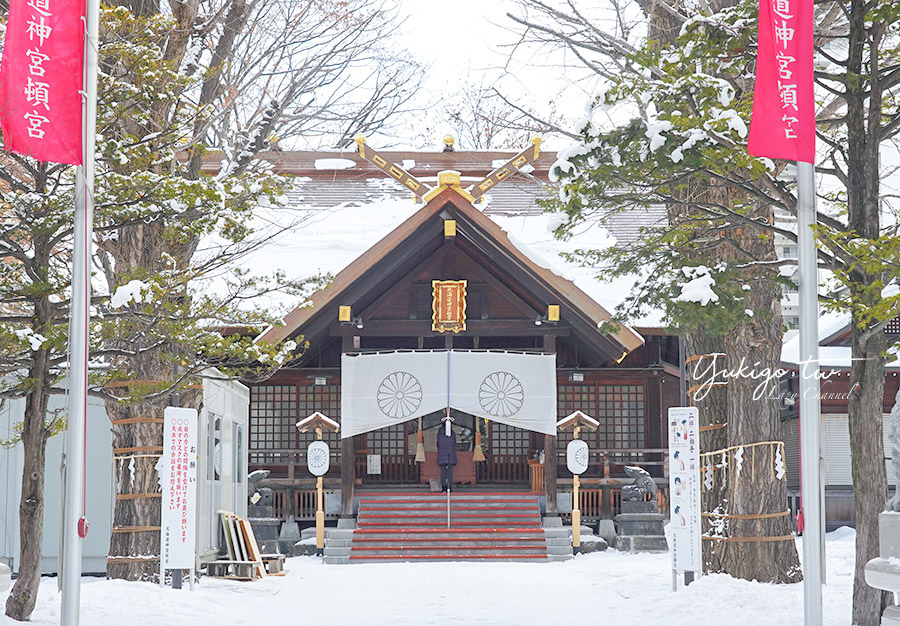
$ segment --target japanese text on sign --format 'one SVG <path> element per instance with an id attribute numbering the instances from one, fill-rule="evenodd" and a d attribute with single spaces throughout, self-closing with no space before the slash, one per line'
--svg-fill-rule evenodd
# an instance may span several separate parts
<path id="1" fill-rule="evenodd" d="M 197 410 L 167 407 L 165 411 L 165 430 L 163 467 L 162 520 L 161 525 L 162 539 L 162 566 L 167 569 L 189 569 L 194 566 L 197 462 Z"/>
<path id="2" fill-rule="evenodd" d="M 433 323 L 432 330 L 436 332 L 458 332 L 466 330 L 466 280 L 450 281 L 442 281 L 434 280 L 433 285 Z"/>

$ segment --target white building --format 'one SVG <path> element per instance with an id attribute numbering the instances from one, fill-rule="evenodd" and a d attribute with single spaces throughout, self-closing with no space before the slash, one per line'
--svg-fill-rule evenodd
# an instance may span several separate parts
<path id="1" fill-rule="evenodd" d="M 212 560 L 219 549 L 219 509 L 246 516 L 247 498 L 247 446 L 249 390 L 238 382 L 205 379 L 204 383 L 203 404 L 199 414 L 199 434 L 197 534 L 198 560 Z M 86 478 L 88 492 L 86 517 L 91 524 L 83 545 L 82 572 L 105 575 L 113 519 L 114 485 L 112 438 L 108 416 L 102 399 L 88 398 Z M 0 449 L 0 562 L 7 564 L 17 573 L 20 547 L 18 525 L 22 474 L 22 445 L 17 445 L 9 449 Z M 48 440 L 46 460 L 44 532 L 42 544 L 42 573 L 58 572 L 63 494 L 60 470 L 65 437 L 62 433 Z M 24 411 L 24 399 L 5 402 L 0 411 L 0 439 L 12 439 L 15 424 L 21 421 Z M 65 406 L 65 395 L 51 398 L 50 411 Z"/>

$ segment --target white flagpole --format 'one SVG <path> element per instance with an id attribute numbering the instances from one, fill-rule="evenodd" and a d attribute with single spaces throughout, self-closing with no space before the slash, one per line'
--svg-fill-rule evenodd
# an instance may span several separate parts
<path id="1" fill-rule="evenodd" d="M 799 373 L 801 462 L 801 494 L 804 522 L 802 543 L 803 555 L 804 626 L 821 626 L 823 620 L 822 589 L 824 566 L 824 540 L 821 498 L 820 447 L 820 401 L 818 325 L 818 290 L 816 248 L 812 228 L 816 222 L 814 167 L 812 163 L 797 162 L 798 182 L 798 251 L 800 369 Z"/>
<path id="2" fill-rule="evenodd" d="M 99 0 L 86 0 L 83 87 L 82 165 L 78 166 L 76 176 L 72 289 L 69 340 L 70 361 L 65 499 L 63 522 L 63 560 L 60 574 L 62 578 L 61 626 L 77 626 L 79 622 L 82 560 L 82 542 L 87 530 L 85 515 L 85 467 L 90 305 L 90 275 L 93 214 L 94 162 L 96 131 L 96 119 L 99 11 Z"/>

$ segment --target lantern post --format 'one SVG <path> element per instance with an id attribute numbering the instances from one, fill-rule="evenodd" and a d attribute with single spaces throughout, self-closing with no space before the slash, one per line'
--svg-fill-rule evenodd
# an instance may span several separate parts
<path id="1" fill-rule="evenodd" d="M 579 500 L 580 475 L 588 469 L 590 453 L 587 443 L 579 438 L 583 429 L 594 431 L 599 426 L 599 422 L 580 411 L 576 411 L 556 423 L 557 430 L 566 430 L 570 428 L 573 430 L 574 439 L 568 443 L 566 454 L 567 467 L 573 475 L 572 540 L 573 554 L 581 553 L 581 516 Z"/>
<path id="2" fill-rule="evenodd" d="M 295 424 L 302 434 L 312 428 L 316 434 L 316 440 L 310 443 L 307 449 L 307 465 L 310 472 L 317 477 L 316 483 L 317 495 L 317 509 L 315 518 L 316 538 L 316 556 L 324 556 L 324 514 L 323 476 L 328 471 L 330 464 L 330 448 L 323 440 L 323 431 L 338 432 L 339 424 L 318 411 Z"/>

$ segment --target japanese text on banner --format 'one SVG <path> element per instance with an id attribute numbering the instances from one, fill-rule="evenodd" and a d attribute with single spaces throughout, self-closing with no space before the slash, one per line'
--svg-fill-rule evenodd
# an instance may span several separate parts
<path id="1" fill-rule="evenodd" d="M 812 0 L 760 0 L 758 49 L 753 108 L 748 150 L 752 155 L 806 162 L 813 162 L 815 154 L 815 116 L 813 93 L 813 5 Z"/>
<path id="2" fill-rule="evenodd" d="M 84 36 L 84 0 L 14 0 L 10 5 L 0 75 L 0 122 L 5 149 L 43 161 L 73 164 L 80 164 L 82 157 L 82 101 L 81 97 Z"/>

